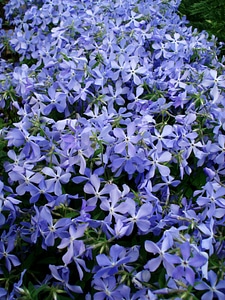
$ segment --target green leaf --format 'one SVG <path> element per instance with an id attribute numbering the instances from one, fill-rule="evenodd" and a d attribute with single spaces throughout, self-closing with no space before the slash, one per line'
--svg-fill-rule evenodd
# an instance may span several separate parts
<path id="1" fill-rule="evenodd" d="M 40 293 L 46 290 L 47 287 L 49 289 L 48 285 L 44 284 L 44 285 L 39 286 L 41 287 L 36 288 L 33 294 L 31 295 L 36 298 L 33 299 L 37 298 L 35 299 L 40 299 L 40 297 L 38 297 Z"/>
<path id="2" fill-rule="evenodd" d="M 30 253 L 24 261 L 23 260 L 21 267 L 22 265 L 22 269 L 28 269 L 26 270 L 30 269 L 30 268 L 35 261 L 35 254 L 36 256 L 35 252 L 31 251 Z"/>

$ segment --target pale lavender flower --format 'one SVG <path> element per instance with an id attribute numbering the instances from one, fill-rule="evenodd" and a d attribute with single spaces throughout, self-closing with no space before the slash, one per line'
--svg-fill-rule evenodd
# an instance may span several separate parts
<path id="1" fill-rule="evenodd" d="M 97 260 L 99 266 L 99 270 L 95 273 L 94 278 L 100 278 L 100 277 L 104 278 L 109 277 L 115 274 L 121 269 L 126 268 L 126 264 L 130 262 L 133 262 L 137 260 L 139 252 L 137 248 L 134 247 L 128 251 L 123 247 L 117 244 L 115 244 L 110 248 L 109 257 L 105 254 L 100 254 L 96 256 L 96 260 Z"/>
<path id="2" fill-rule="evenodd" d="M 74 256 L 74 253 L 78 253 L 83 254 L 83 253 L 85 250 L 85 246 L 83 241 L 78 239 L 84 236 L 85 231 L 87 227 L 87 225 L 85 224 L 80 225 L 77 227 L 73 224 L 69 226 L 69 231 L 68 229 L 69 235 L 68 237 L 64 237 L 62 238 L 60 243 L 57 247 L 58 249 L 62 249 L 66 248 L 67 250 L 65 254 L 64 254 L 62 258 L 64 263 L 67 265 L 71 262 Z M 82 251 L 79 250 L 82 249 Z"/>
<path id="3" fill-rule="evenodd" d="M 60 166 L 55 166 L 53 169 L 49 167 L 44 167 L 41 172 L 51 178 L 46 179 L 46 184 L 48 184 L 49 190 L 49 191 L 53 192 L 58 196 L 62 194 L 62 184 L 65 184 L 69 182 L 71 175 L 70 173 L 65 173 Z"/>
<path id="4" fill-rule="evenodd" d="M 207 291 L 202 295 L 201 299 L 204 300 L 210 300 L 215 299 L 215 294 L 219 300 L 223 300 L 225 297 L 225 280 L 222 280 L 218 281 L 217 274 L 212 270 L 211 269 L 208 273 L 208 283 L 207 283 L 203 281 L 199 282 L 199 281 L 196 283 L 195 288 L 196 290 L 205 291 Z"/>
<path id="5" fill-rule="evenodd" d="M 120 142 L 116 144 L 114 148 L 115 153 L 121 153 L 125 150 L 126 150 L 129 156 L 132 157 L 136 154 L 136 145 L 140 139 L 140 137 L 139 135 L 135 135 L 136 127 L 136 126 L 134 122 L 132 122 L 127 125 L 127 132 L 126 134 L 122 128 L 115 128 L 113 131 L 114 135 L 118 138 L 118 142 Z"/>
<path id="6" fill-rule="evenodd" d="M 159 245 L 149 240 L 145 241 L 145 247 L 146 251 L 154 254 L 158 254 L 159 255 L 155 258 L 150 259 L 144 267 L 145 269 L 149 269 L 150 273 L 156 271 L 159 267 L 162 262 L 167 272 L 167 274 L 171 276 L 174 269 L 174 264 L 179 262 L 179 257 L 173 254 L 169 253 L 169 251 L 172 247 L 173 246 L 173 242 L 170 235 L 166 235 L 163 239 L 161 244 Z"/>
<path id="7" fill-rule="evenodd" d="M 10 237 L 9 238 L 6 246 L 4 243 L 5 242 L 0 241 L 0 260 L 3 259 L 5 260 L 5 264 L 8 271 L 10 272 L 13 266 L 15 267 L 20 265 L 21 263 L 16 255 L 10 253 L 12 252 L 15 247 L 15 242 L 14 238 Z"/>
<path id="8" fill-rule="evenodd" d="M 122 284 L 118 285 L 114 276 L 109 276 L 111 277 L 103 278 L 104 279 L 98 278 L 94 278 L 92 284 L 94 288 L 97 291 L 94 295 L 94 299 L 99 300 L 103 300 L 108 299 L 106 300 L 124 299 L 128 299 L 130 292 L 130 288 Z"/>
<path id="9" fill-rule="evenodd" d="M 158 170 L 163 177 L 169 176 L 170 174 L 170 168 L 163 163 L 169 163 L 172 157 L 171 153 L 167 151 L 158 152 L 156 147 L 156 149 L 151 150 L 148 155 L 149 159 L 150 159 L 149 163 L 150 165 L 150 169 L 148 173 L 149 178 L 153 178 L 155 174 L 156 170 Z"/>
<path id="10" fill-rule="evenodd" d="M 113 187 L 109 184 L 105 184 L 103 188 L 101 190 L 101 183 L 100 179 L 97 174 L 92 174 L 90 177 L 90 181 L 85 184 L 84 188 L 84 192 L 87 194 L 93 195 L 92 197 L 88 199 L 87 203 L 89 204 L 87 205 L 95 206 L 99 198 L 103 199 L 107 196 L 102 196 L 109 194 L 109 193 L 112 188 Z"/>
<path id="11" fill-rule="evenodd" d="M 69 279 L 70 273 L 69 268 L 65 266 L 59 266 L 51 265 L 50 263 L 49 268 L 50 270 L 53 277 L 53 278 L 57 280 L 57 284 L 59 284 L 63 287 L 64 287 L 66 291 L 70 294 L 70 291 L 80 294 L 82 293 L 82 291 L 81 287 L 76 285 L 72 285 L 69 283 Z"/>
<path id="12" fill-rule="evenodd" d="M 176 279 L 181 279 L 182 277 L 186 277 L 185 278 L 189 284 L 194 285 L 195 277 L 196 272 L 197 268 L 201 267 L 207 262 L 207 258 L 201 254 L 197 252 L 192 250 L 190 243 L 188 241 L 180 245 L 180 249 L 182 257 L 183 258 L 179 258 L 180 262 L 180 265 L 176 266 L 173 271 L 172 276 Z"/>
<path id="13" fill-rule="evenodd" d="M 64 92 L 59 92 L 57 91 L 57 87 L 53 85 L 48 90 L 48 95 L 43 95 L 43 100 L 46 105 L 44 109 L 43 108 L 43 112 L 45 115 L 49 115 L 50 111 L 51 112 L 55 107 L 57 111 L 61 113 L 66 109 L 66 94 L 62 93 Z"/>
<path id="14" fill-rule="evenodd" d="M 140 209 L 136 204 L 136 203 L 133 199 L 129 198 L 128 198 L 125 203 L 125 204 L 127 208 L 128 214 L 131 217 L 127 217 L 126 220 L 123 220 L 125 224 L 129 226 L 126 235 L 130 235 L 133 231 L 135 224 L 141 234 L 147 233 L 149 229 L 151 224 L 150 219 L 153 213 L 153 207 L 151 203 L 145 203 L 140 206 Z"/>

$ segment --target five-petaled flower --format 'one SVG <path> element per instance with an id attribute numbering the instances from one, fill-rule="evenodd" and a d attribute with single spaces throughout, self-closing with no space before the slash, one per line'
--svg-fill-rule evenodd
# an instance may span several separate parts
<path id="1" fill-rule="evenodd" d="M 0 140 L 1 175 L 0 188 L 0 236 L 1 282 L 0 296 L 11 299 L 21 297 L 35 297 L 60 298 L 65 291 L 71 299 L 83 289 L 86 299 L 150 299 L 174 297 L 188 298 L 199 297 L 224 298 L 224 277 L 220 270 L 224 257 L 224 227 L 225 203 L 224 174 L 225 86 L 224 59 L 220 60 L 214 36 L 209 39 L 206 32 L 193 31 L 178 14 L 179 1 L 145 0 L 60 1 L 18 0 L 8 0 L 4 8 L 4 16 L 0 23 Z M 47 274 L 41 274 L 42 266 Z"/>

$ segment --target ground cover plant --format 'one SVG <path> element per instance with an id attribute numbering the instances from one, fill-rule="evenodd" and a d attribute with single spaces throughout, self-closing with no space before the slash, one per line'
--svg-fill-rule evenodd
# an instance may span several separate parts
<path id="1" fill-rule="evenodd" d="M 0 254 L 0 299 L 87 299 L 221 299 L 225 298 L 225 247 L 225 91 L 225 78 L 224 59 L 220 57 L 215 38 L 187 26 L 187 21 L 178 14 L 179 1 L 149 0 L 104 0 L 100 1 L 50 0 L 12 0 L 5 4 L 0 33 L 0 105 L 1 109 Z"/>
<path id="2" fill-rule="evenodd" d="M 218 43 L 222 42 L 224 43 L 225 39 L 225 34 L 224 30 L 225 24 L 224 18 L 225 12 L 225 2 L 222 0 L 216 0 L 212 1 L 208 0 L 182 0 L 179 7 L 179 11 L 186 16 L 189 21 L 190 21 L 190 25 L 199 30 L 207 30 L 208 34 L 215 35 L 218 39 Z M 224 56 L 225 50 L 224 44 L 220 46 L 222 46 L 221 52 Z"/>

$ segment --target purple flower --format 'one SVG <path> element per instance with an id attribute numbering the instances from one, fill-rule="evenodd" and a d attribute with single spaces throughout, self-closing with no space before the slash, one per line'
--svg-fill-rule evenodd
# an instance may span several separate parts
<path id="1" fill-rule="evenodd" d="M 4 288 L 0 288 L 0 296 L 2 300 L 5 300 L 7 296 L 7 290 Z"/>
<path id="2" fill-rule="evenodd" d="M 46 106 L 46 104 L 44 102 L 44 98 L 42 94 L 39 94 L 35 92 L 34 93 L 30 100 L 29 101 L 29 105 L 33 108 L 31 109 L 35 112 L 38 111 L 43 114 L 44 114 L 44 110 Z"/>
<path id="3" fill-rule="evenodd" d="M 144 267 L 145 269 L 149 269 L 151 273 L 152 272 L 156 271 L 159 267 L 162 262 L 166 270 L 168 275 L 171 276 L 174 269 L 174 264 L 179 262 L 179 258 L 175 255 L 166 252 L 172 248 L 173 242 L 170 235 L 165 235 L 160 246 L 153 242 L 149 240 L 145 241 L 145 250 L 148 252 L 155 254 L 160 254 L 155 258 L 150 259 Z"/>
<path id="4" fill-rule="evenodd" d="M 103 199 L 106 197 L 102 195 L 108 195 L 112 187 L 111 185 L 107 184 L 100 190 L 100 181 L 99 177 L 95 174 L 92 174 L 90 177 L 90 182 L 87 182 L 84 187 L 84 191 L 86 194 L 90 194 L 95 195 L 87 200 L 88 204 L 88 205 L 95 206 L 99 198 Z"/>
<path id="5" fill-rule="evenodd" d="M 57 280 L 57 284 L 59 284 L 71 295 L 70 291 L 80 294 L 83 292 L 80 286 L 74 285 L 69 284 L 69 280 L 70 272 L 68 267 L 64 266 L 59 266 L 51 265 L 50 263 L 49 268 L 53 277 Z"/>
<path id="6" fill-rule="evenodd" d="M 162 42 L 154 42 L 152 45 L 153 49 L 156 50 L 154 54 L 155 54 L 155 58 L 158 59 L 162 56 L 165 58 L 169 58 L 171 55 L 169 51 L 169 43 L 165 42 L 166 43 Z"/>
<path id="7" fill-rule="evenodd" d="M 126 235 L 128 228 L 129 230 L 129 225 L 127 225 L 120 219 L 118 219 L 114 226 L 113 230 L 112 227 L 107 228 L 111 235 L 111 236 L 116 238 L 119 239 Z M 123 217 L 124 216 L 120 217 L 123 218 Z M 107 217 L 106 220 L 107 222 Z"/>
<path id="8" fill-rule="evenodd" d="M 165 200 L 168 201 L 170 196 L 170 186 L 175 187 L 176 187 L 182 182 L 179 180 L 174 180 L 174 177 L 170 176 L 164 177 L 163 175 L 162 178 L 163 182 L 157 184 L 152 187 L 152 191 L 155 192 L 160 191 L 160 192 L 164 197 L 165 195 Z"/>
<path id="9" fill-rule="evenodd" d="M 10 179 L 13 181 L 18 181 L 19 183 L 19 184 L 16 189 L 16 192 L 20 195 L 24 195 L 28 190 L 33 189 L 30 187 L 34 184 L 32 183 L 36 183 L 39 184 L 43 177 L 43 175 L 37 172 L 37 173 L 34 172 L 26 169 L 23 175 L 23 170 L 22 168 L 18 166 L 13 169 L 13 171 L 9 172 Z"/>
<path id="10" fill-rule="evenodd" d="M 144 24 L 144 21 L 139 21 L 140 18 L 141 20 L 142 14 L 137 14 L 136 12 L 132 11 L 131 10 L 130 15 L 128 18 L 128 21 L 125 27 L 129 27 L 127 28 L 132 27 L 130 28 L 136 27 L 140 27 L 143 22 Z"/>
<path id="11" fill-rule="evenodd" d="M 204 282 L 205 281 L 197 282 L 194 288 L 197 290 L 204 291 L 206 290 L 207 292 L 202 295 L 201 298 L 203 300 L 212 300 L 215 298 L 215 294 L 219 300 L 223 300 L 225 297 L 225 280 L 222 280 L 218 281 L 217 276 L 217 274 L 212 270 L 211 269 L 208 273 L 208 283 Z"/>
<path id="12" fill-rule="evenodd" d="M 61 142 L 61 147 L 65 156 L 69 159 L 65 161 L 64 166 L 68 167 L 68 171 L 73 170 L 74 170 L 74 166 L 79 166 L 79 173 L 83 175 L 86 173 L 87 161 L 87 159 L 91 157 L 93 155 L 94 151 L 91 144 L 89 130 L 81 133 L 72 126 L 75 126 L 72 121 L 68 120 L 68 124 L 71 128 L 72 131 L 75 131 L 75 135 L 71 134 L 66 134 L 61 137 L 62 143 Z M 57 127 L 59 128 L 59 123 L 58 121 Z"/>
<path id="13" fill-rule="evenodd" d="M 82 101 L 86 101 L 88 96 L 93 96 L 93 93 L 91 91 L 92 80 L 90 80 L 85 83 L 85 86 L 81 85 L 80 83 L 75 85 L 73 88 L 77 95 L 77 96 L 74 97 L 74 101 L 78 101 L 76 100 L 81 99 Z"/>
<path id="14" fill-rule="evenodd" d="M 136 126 L 134 122 L 132 122 L 127 125 L 127 135 L 122 128 L 115 128 L 113 131 L 114 135 L 118 138 L 118 141 L 119 143 L 115 145 L 114 149 L 115 153 L 121 153 L 125 150 L 126 150 L 129 156 L 132 157 L 136 154 L 136 149 L 135 144 L 137 144 L 140 139 L 140 136 L 134 134 L 136 130 Z"/>
<path id="15" fill-rule="evenodd" d="M 74 253 L 73 260 L 76 265 L 77 270 L 79 275 L 79 279 L 82 280 L 84 276 L 84 274 L 83 269 L 86 272 L 90 272 L 90 269 L 87 268 L 86 265 L 85 259 L 83 259 L 84 253 L 86 249 L 85 248 L 84 244 L 80 243 L 80 247 L 77 247 L 74 249 Z"/>
<path id="16" fill-rule="evenodd" d="M 202 223 L 197 226 L 200 231 L 206 236 L 208 237 L 206 238 L 205 239 L 203 235 L 202 237 L 201 244 L 203 249 L 209 250 L 209 255 L 211 255 L 214 253 L 214 249 L 213 245 L 215 242 L 214 221 L 213 217 L 212 219 L 211 217 L 209 224 L 206 224 Z"/>
<path id="17" fill-rule="evenodd" d="M 197 270 L 197 268 L 202 267 L 206 262 L 207 264 L 207 258 L 198 252 L 192 250 L 191 246 L 189 242 L 186 242 L 182 244 L 181 243 L 180 248 L 182 258 L 180 258 L 180 265 L 175 267 L 172 274 L 175 279 L 181 279 L 182 277 L 186 277 L 185 278 L 189 284 L 194 285 L 195 277 L 195 270 Z"/>
<path id="18" fill-rule="evenodd" d="M 113 245 L 110 249 L 110 257 L 104 254 L 100 254 L 96 256 L 96 260 L 97 260 L 99 266 L 101 267 L 94 276 L 94 278 L 98 278 L 102 277 L 105 278 L 113 275 L 118 272 L 118 268 L 124 264 L 128 262 L 129 262 L 130 258 L 126 256 L 126 251 L 124 247 L 117 245 Z"/>
<path id="19" fill-rule="evenodd" d="M 60 218 L 58 221 L 54 222 L 50 211 L 47 206 L 45 206 L 41 209 L 39 217 L 39 226 L 44 240 L 44 244 L 47 246 L 54 246 L 56 237 L 57 238 L 66 238 L 69 236 L 68 231 L 67 231 L 72 221 L 68 218 Z"/>
<path id="20" fill-rule="evenodd" d="M 126 235 L 130 235 L 133 230 L 135 224 L 139 230 L 141 234 L 147 233 L 150 227 L 151 223 L 150 224 L 150 219 L 153 213 L 153 207 L 151 203 L 145 203 L 140 206 L 140 209 L 136 204 L 136 203 L 133 199 L 129 198 L 128 198 L 125 203 L 127 207 L 128 215 L 129 213 L 130 217 L 127 217 L 124 221 L 125 224 L 129 226 Z"/>
<path id="21" fill-rule="evenodd" d="M 15 295 L 19 297 L 20 296 L 24 293 L 24 291 L 23 287 L 21 287 L 23 283 L 23 278 L 27 270 L 25 268 L 21 273 L 19 281 L 14 283 L 13 286 L 13 291 L 10 293 L 9 300 L 13 300 L 15 299 Z"/>
<path id="22" fill-rule="evenodd" d="M 17 155 L 14 150 L 9 150 L 7 154 L 8 154 L 8 157 L 12 160 L 14 161 L 12 163 L 6 162 L 4 166 L 5 170 L 8 172 L 12 170 L 15 166 L 19 166 L 23 167 L 22 166 L 25 162 L 25 157 L 24 153 L 21 153 Z"/>
<path id="23" fill-rule="evenodd" d="M 11 250 L 12 252 L 15 246 L 14 244 L 15 242 L 14 238 L 10 237 L 8 239 L 7 245 L 4 244 L 4 242 L 0 241 L 0 260 L 3 259 L 5 260 L 5 264 L 8 271 L 10 272 L 13 266 L 15 267 L 20 265 L 21 264 L 17 256 L 13 254 L 10 254 Z"/>
<path id="24" fill-rule="evenodd" d="M 53 192 L 58 196 L 62 194 L 62 184 L 65 184 L 69 182 L 71 175 L 70 173 L 65 173 L 61 167 L 60 166 L 56 166 L 52 168 L 48 167 L 44 167 L 42 170 L 42 173 L 50 177 L 49 179 L 46 179 L 46 184 L 48 184 L 49 190 L 49 191 Z"/>
<path id="25" fill-rule="evenodd" d="M 221 134 L 219 134 L 218 137 L 218 144 L 216 145 L 217 149 L 219 152 L 215 159 L 216 163 L 219 164 L 223 164 L 225 159 L 225 136 Z"/>
<path id="26" fill-rule="evenodd" d="M 118 104 L 119 105 L 124 105 L 125 101 L 122 95 L 126 95 L 129 90 L 129 88 L 127 87 L 123 87 L 122 84 L 123 84 L 121 80 L 117 80 L 115 84 L 115 87 L 111 85 L 108 85 L 108 86 L 104 88 L 105 98 L 109 106 L 109 107 L 113 107 L 114 103 Z"/>
<path id="27" fill-rule="evenodd" d="M 151 275 L 149 271 L 147 270 L 143 270 L 134 275 L 133 279 L 132 280 L 133 283 L 139 288 L 144 288 L 144 285 L 142 284 L 149 282 L 149 281 L 151 277 Z"/>
<path id="28" fill-rule="evenodd" d="M 52 182 L 49 182 L 44 179 L 43 179 L 39 182 L 38 186 L 33 186 L 35 185 L 30 186 L 30 184 L 27 188 L 27 191 L 29 191 L 31 195 L 30 202 L 31 203 L 36 203 L 40 198 L 45 197 L 46 199 L 49 203 L 54 201 L 55 199 L 55 197 L 54 196 L 50 194 L 52 190 L 51 183 Z"/>
<path id="29" fill-rule="evenodd" d="M 129 187 L 125 185 L 124 186 L 124 191 L 122 192 L 119 190 L 117 186 L 112 186 L 112 188 L 109 193 L 111 197 L 107 198 L 101 198 L 101 202 L 100 207 L 103 211 L 107 211 L 109 213 L 107 217 L 106 216 L 106 220 L 110 222 L 112 221 L 113 216 L 116 222 L 116 224 L 121 219 L 125 219 L 126 217 L 125 216 L 126 214 L 129 210 L 129 206 L 124 199 L 125 195 L 129 192 Z"/>
<path id="30" fill-rule="evenodd" d="M 111 61 L 112 72 L 110 72 L 109 76 L 113 81 L 117 81 L 119 79 L 120 73 L 121 75 L 123 80 L 126 75 L 126 71 L 129 70 L 129 62 L 126 61 L 126 57 L 124 55 L 120 55 L 118 61 L 118 62 L 114 60 Z"/>
<path id="31" fill-rule="evenodd" d="M 36 243 L 39 236 L 41 235 L 40 230 L 39 224 L 40 216 L 40 212 L 38 208 L 34 205 L 35 216 L 31 216 L 30 222 L 25 221 L 21 222 L 22 227 L 21 230 L 21 235 L 22 239 L 30 243 Z"/>
<path id="32" fill-rule="evenodd" d="M 127 105 L 128 109 L 133 109 L 137 108 L 138 103 L 139 104 L 143 104 L 146 103 L 146 100 L 141 98 L 140 96 L 143 95 L 144 91 L 144 88 L 140 85 L 137 87 L 135 92 L 131 92 L 130 90 L 130 93 L 128 95 L 128 100 L 131 102 Z"/>
<path id="33" fill-rule="evenodd" d="M 16 67 L 14 70 L 13 74 L 14 80 L 17 86 L 16 89 L 17 93 L 23 96 L 27 96 L 29 93 L 29 92 L 33 90 L 34 81 L 33 78 L 28 74 L 31 72 L 26 64 L 24 64 L 20 67 Z"/>
<path id="34" fill-rule="evenodd" d="M 38 59 L 38 63 L 41 64 L 41 62 L 43 62 L 45 67 L 48 66 L 50 66 L 50 64 L 53 60 L 55 54 L 56 56 L 56 48 L 53 48 L 50 42 L 46 36 L 46 38 L 41 44 L 39 48 L 31 54 L 33 58 Z"/>
<path id="35" fill-rule="evenodd" d="M 126 264 L 127 263 L 135 261 L 139 258 L 138 257 L 136 249 L 127 252 L 125 248 L 121 246 L 116 244 L 117 245 L 114 245 L 110 248 L 109 257 L 108 256 L 104 254 L 100 254 L 96 256 L 96 259 L 100 267 L 99 269 L 94 276 L 94 278 L 98 278 L 102 277 L 104 278 L 109 277 L 117 273 L 119 269 L 120 268 L 124 268 Z"/>
<path id="36" fill-rule="evenodd" d="M 115 177 L 119 177 L 124 170 L 128 175 L 129 173 L 129 177 L 132 178 L 132 175 L 137 171 L 141 173 L 143 173 L 145 168 L 145 165 L 142 159 L 138 156 L 137 155 L 132 157 L 126 154 L 125 150 L 124 152 L 119 155 L 123 155 L 123 157 L 122 157 L 118 155 L 113 155 L 109 158 L 112 162 L 110 166 Z"/>
<path id="37" fill-rule="evenodd" d="M 158 299 L 156 295 L 149 289 L 151 288 L 142 288 L 142 289 L 134 293 L 132 297 L 128 299 L 135 300 L 144 300 L 149 299 L 154 300 Z M 128 300 L 127 298 L 126 300 Z"/>
<path id="38" fill-rule="evenodd" d="M 133 57 L 135 58 L 131 58 L 131 59 L 128 66 L 127 64 L 126 67 L 125 71 L 126 75 L 123 76 L 123 82 L 127 82 L 128 80 L 132 79 L 134 83 L 138 86 L 138 85 L 142 84 L 142 80 L 138 77 L 141 75 L 143 75 L 147 76 L 147 72 L 148 72 L 147 68 L 144 66 L 139 66 L 139 62 L 137 57 Z"/>
<path id="39" fill-rule="evenodd" d="M 211 87 L 216 86 L 220 87 L 225 88 L 225 75 L 219 75 L 218 77 L 217 70 L 213 69 L 207 69 L 204 73 L 204 75 L 203 80 L 201 84 L 205 87 L 207 88 Z"/>
<path id="40" fill-rule="evenodd" d="M 35 160 L 36 162 L 42 159 L 41 154 L 39 143 L 45 140 L 42 136 L 38 135 L 39 136 L 34 136 L 29 133 L 28 130 L 30 126 L 30 122 L 27 120 L 23 121 L 25 122 L 22 121 L 18 123 L 14 123 L 14 125 L 19 128 L 12 128 L 8 133 L 6 137 L 6 140 L 8 140 L 8 145 L 10 146 L 15 145 L 13 146 L 19 147 L 25 144 L 22 150 L 21 156 L 23 154 L 28 158 L 29 156 L 29 160 Z"/>
<path id="41" fill-rule="evenodd" d="M 3 202 L 1 198 L 0 203 L 0 226 L 4 225 L 6 221 L 6 219 L 3 213 L 2 212 L 4 208 L 4 200 Z M 2 197 L 1 195 L 0 197 Z"/>
<path id="42" fill-rule="evenodd" d="M 162 151 L 163 148 L 172 148 L 174 143 L 173 139 L 171 139 L 173 130 L 173 127 L 170 125 L 165 125 L 160 133 L 156 128 L 154 128 L 154 132 L 155 136 L 157 139 L 157 147 L 158 151 Z"/>
<path id="43" fill-rule="evenodd" d="M 2 205 L 1 209 L 4 211 L 8 211 L 9 212 L 9 216 L 7 212 L 7 223 L 10 222 L 14 222 L 16 218 L 18 213 L 20 210 L 19 205 L 22 201 L 15 198 L 15 195 L 12 195 L 6 196 L 8 191 L 6 190 L 8 189 L 4 189 L 2 195 L 0 194 L 1 199 L 2 203 L 0 204 Z M 5 216 L 3 219 L 6 220 Z"/>
<path id="44" fill-rule="evenodd" d="M 210 218 L 213 216 L 220 218 L 224 215 L 225 203 L 223 196 L 225 195 L 225 188 L 212 183 L 213 182 L 207 182 L 204 188 L 206 194 L 204 197 L 204 194 L 198 197 L 197 200 L 197 204 L 201 207 L 205 208 L 208 217 Z"/>
<path id="45" fill-rule="evenodd" d="M 85 250 L 85 246 L 83 241 L 78 239 L 84 236 L 84 233 L 87 227 L 87 225 L 85 224 L 80 225 L 76 227 L 76 226 L 72 224 L 72 225 L 69 226 L 69 232 L 68 237 L 64 237 L 62 238 L 60 243 L 57 248 L 59 249 L 63 249 L 65 248 L 68 250 L 67 251 L 63 256 L 62 258 L 64 263 L 67 265 L 71 262 L 74 256 L 74 253 L 78 253 L 83 254 Z M 82 251 L 79 250 L 82 249 Z"/>
<path id="46" fill-rule="evenodd" d="M 14 146 L 19 147 L 23 145 L 25 141 L 25 139 L 24 135 L 19 129 L 15 128 L 14 128 L 12 129 L 11 129 L 8 133 L 6 137 L 6 140 L 8 140 L 8 146 Z"/>
<path id="47" fill-rule="evenodd" d="M 52 109 L 56 108 L 57 111 L 61 113 L 66 109 L 66 99 L 67 95 L 62 92 L 58 92 L 56 88 L 56 86 L 52 85 L 48 90 L 48 96 L 44 95 L 43 94 L 43 99 L 44 103 L 47 103 L 46 107 L 44 108 L 43 112 L 45 115 L 49 115 L 52 110 Z"/>
<path id="48" fill-rule="evenodd" d="M 160 0 L 72 1 L 49 0 L 43 1 L 9 0 L 5 7 L 5 18 L 12 29 L 0 29 L 0 54 L 7 54 L 7 44 L 15 50 L 15 57 L 10 61 L 5 55 L 0 60 L 0 136 L 3 142 L 0 148 L 0 155 L 4 163 L 4 139 L 7 143 L 8 159 L 1 173 L 0 190 L 0 226 L 2 230 L 0 256 L 3 267 L 0 273 L 9 270 L 10 276 L 21 277 L 18 286 L 18 296 L 12 283 L 5 285 L 15 293 L 12 297 L 25 297 L 22 289 L 28 282 L 22 278 L 21 269 L 28 264 L 30 274 L 34 271 L 38 284 L 33 276 L 27 288 L 34 286 L 37 292 L 48 296 L 48 286 L 52 284 L 53 297 L 64 291 L 68 292 L 70 298 L 83 291 L 74 282 L 78 279 L 85 291 L 87 299 L 149 299 L 176 297 L 194 297 L 193 292 L 198 296 L 221 297 L 224 292 L 219 283 L 214 283 L 208 270 L 222 263 L 224 242 L 222 237 L 225 211 L 224 166 L 225 121 L 224 112 L 224 61 L 217 58 L 218 50 L 214 37 L 209 40 L 206 32 L 199 33 L 186 25 L 186 20 L 178 15 L 177 11 L 180 0 L 164 1 Z M 56 260 L 62 260 L 63 266 L 50 266 L 51 275 L 47 275 L 48 280 L 41 281 L 29 253 L 30 247 L 46 253 L 46 263 L 53 252 L 57 252 Z M 20 259 L 24 259 L 24 263 L 17 267 Z M 165 284 L 161 289 L 162 276 Z M 199 184 L 199 190 L 193 190 Z M 224 279 L 218 275 L 218 281 Z"/>
<path id="49" fill-rule="evenodd" d="M 94 278 L 92 285 L 93 285 L 95 290 L 99 291 L 94 294 L 94 299 L 99 300 L 105 300 L 105 299 L 109 300 L 113 300 L 128 299 L 130 292 L 130 288 L 122 284 L 118 285 L 114 276 L 109 276 L 111 277 L 103 278 L 104 279 L 98 278 Z"/>
<path id="50" fill-rule="evenodd" d="M 170 175 L 170 168 L 162 163 L 170 162 L 170 161 L 172 157 L 171 153 L 167 151 L 158 152 L 157 149 L 154 149 L 149 152 L 148 156 L 150 160 L 149 165 L 150 163 L 150 168 L 148 174 L 149 178 L 153 178 L 155 174 L 156 169 L 157 170 L 160 172 L 161 176 L 165 177 Z"/>

